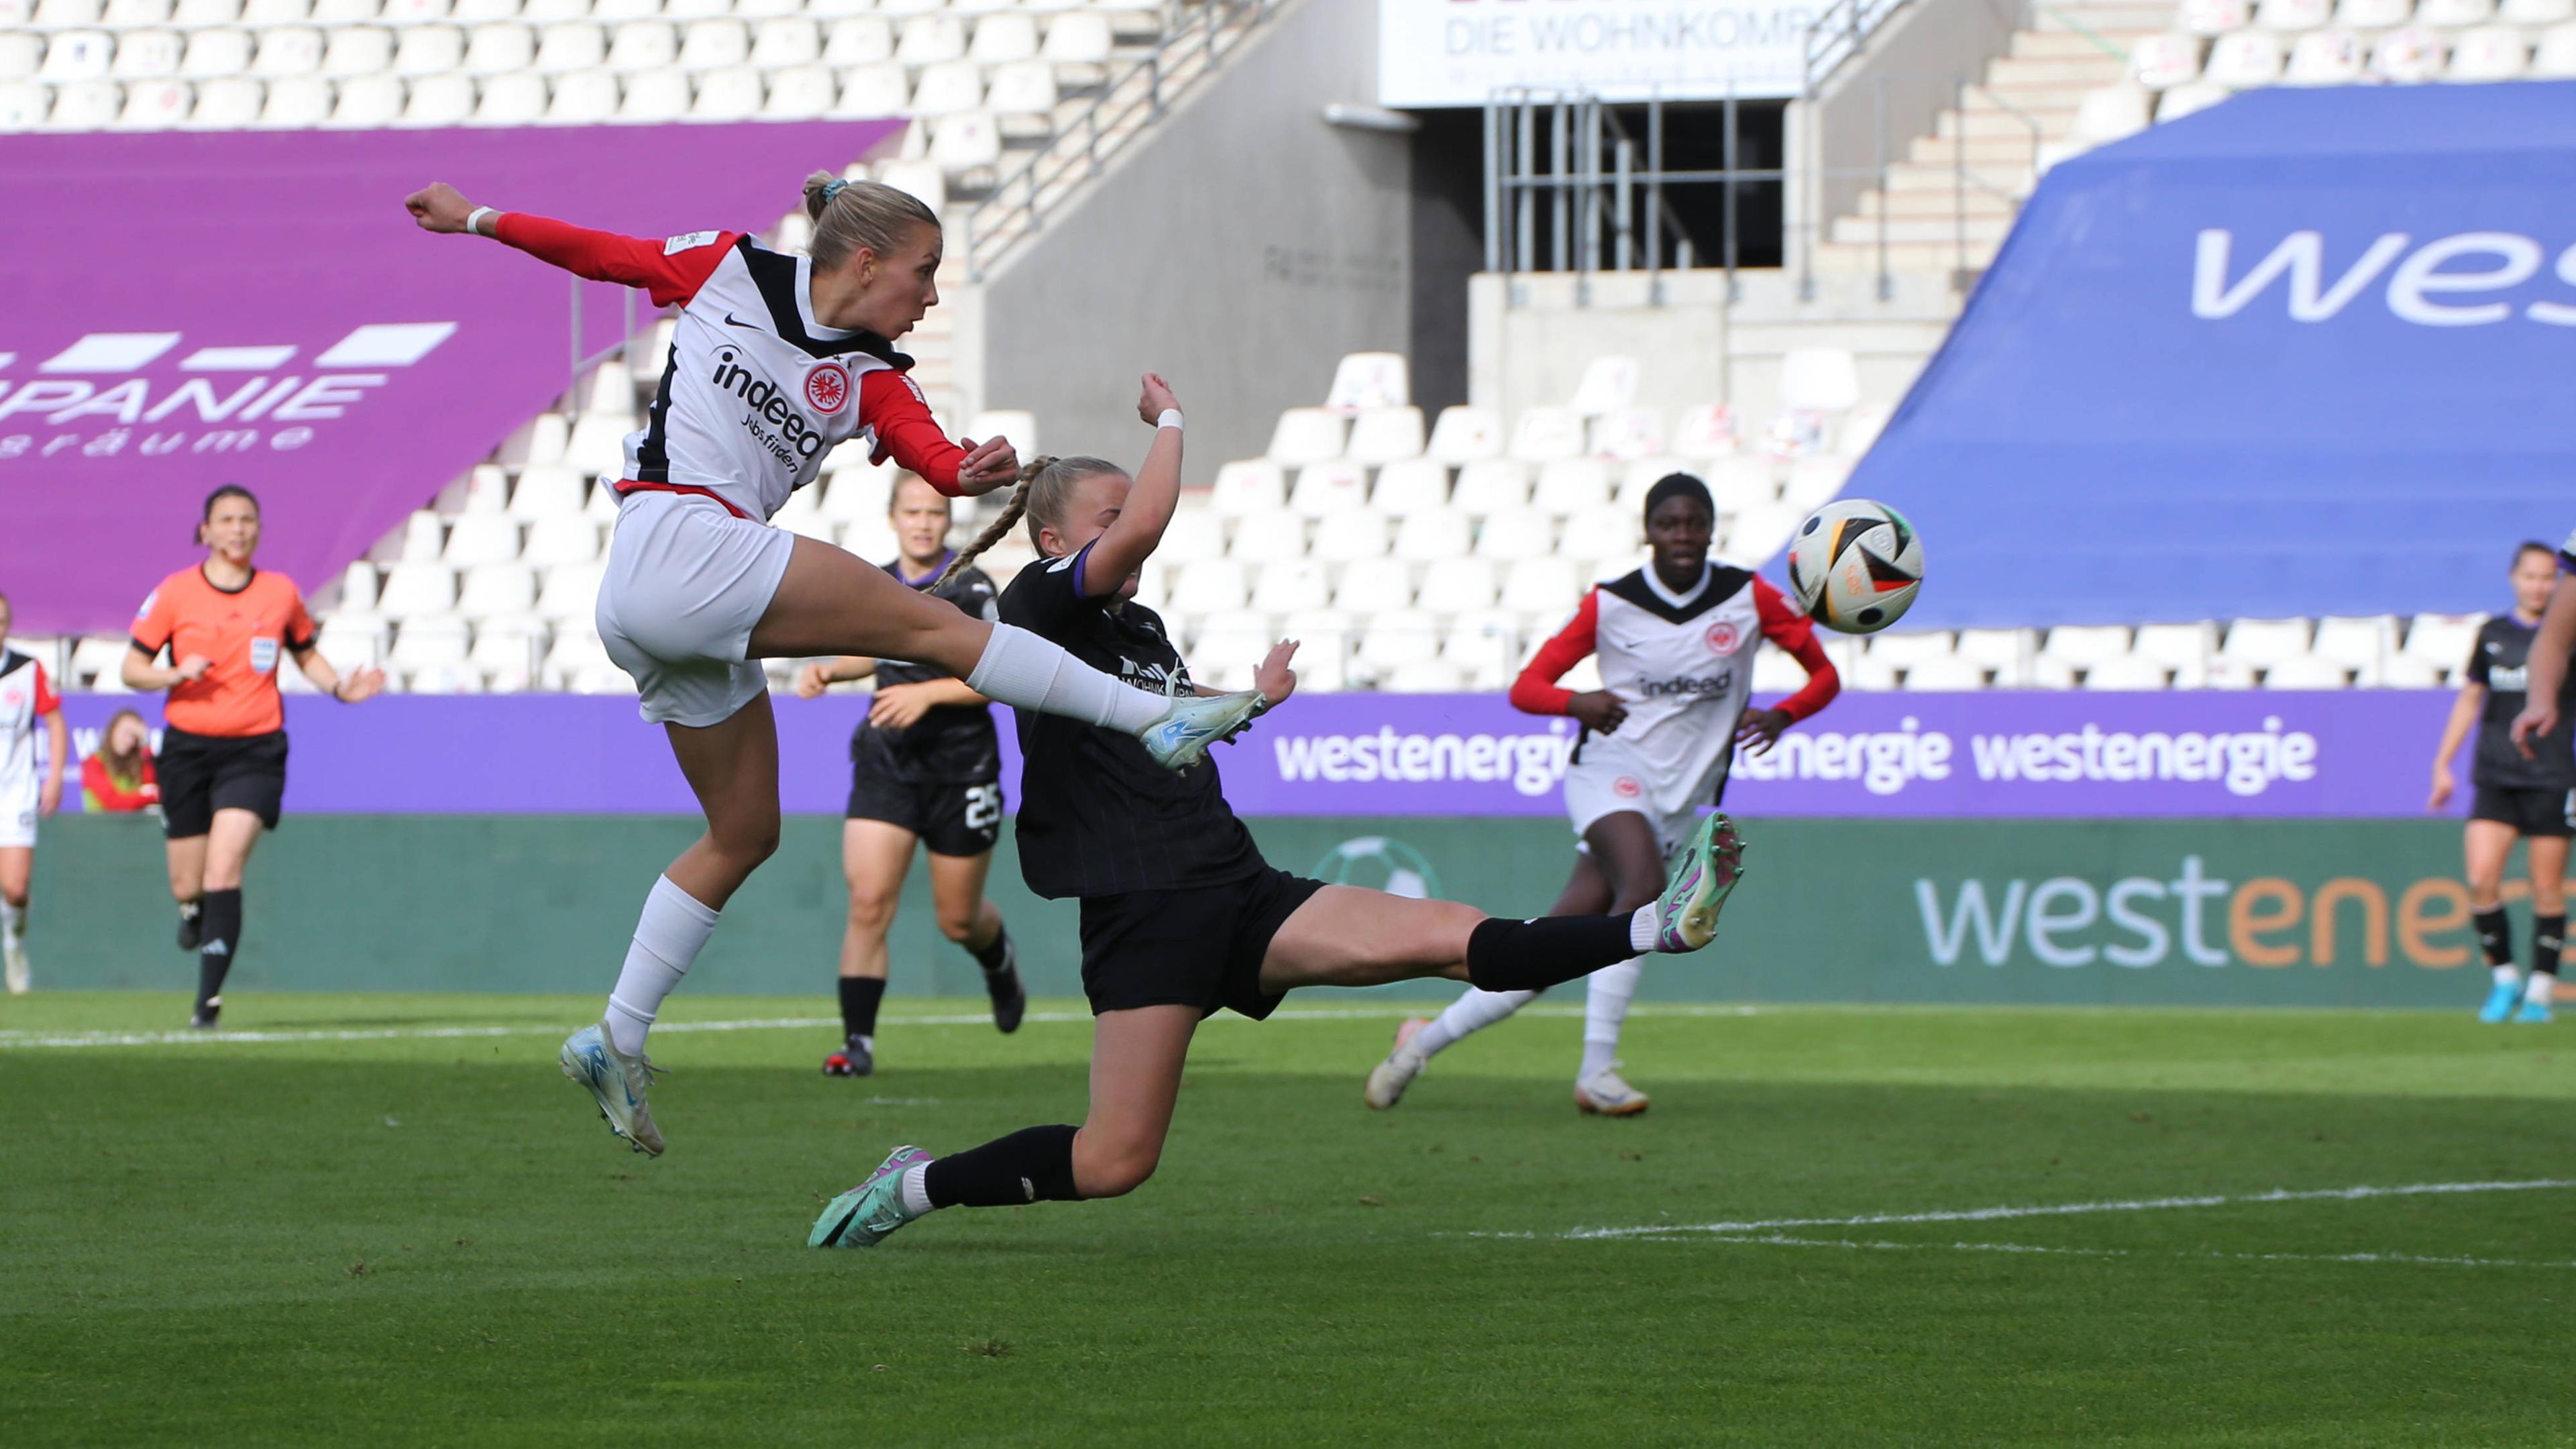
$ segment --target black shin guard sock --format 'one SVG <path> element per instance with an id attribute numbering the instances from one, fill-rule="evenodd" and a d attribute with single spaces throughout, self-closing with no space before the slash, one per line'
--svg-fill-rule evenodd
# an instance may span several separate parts
<path id="1" fill-rule="evenodd" d="M 2567 917 L 2562 913 L 2557 915 L 2534 917 L 2532 972 L 2553 977 L 2558 975 Z"/>
<path id="2" fill-rule="evenodd" d="M 2490 967 L 2511 965 L 2513 961 L 2507 916 L 2502 907 L 2477 913 L 2472 918 L 2473 929 Z"/>
<path id="3" fill-rule="evenodd" d="M 1073 1175 L 1072 1150 L 1078 1128 L 1069 1124 L 1029 1127 L 964 1152 L 935 1159 L 924 1172 L 923 1186 L 933 1206 L 1007 1206 L 1047 1200 L 1079 1201 Z"/>
<path id="4" fill-rule="evenodd" d="M 881 978 L 842 976 L 838 981 L 840 1006 L 846 1037 L 873 1036 L 879 1007 L 887 983 Z"/>
<path id="5" fill-rule="evenodd" d="M 1631 915 L 1551 917 L 1532 920 L 1489 918 L 1472 929 L 1467 952 L 1469 981 L 1480 989 L 1496 992 L 1541 989 L 1572 980 L 1638 955 L 1630 936 Z"/>
<path id="6" fill-rule="evenodd" d="M 234 962 L 242 925 L 242 902 L 240 889 L 207 890 L 201 898 L 200 983 L 197 1005 L 201 1010 L 220 994 L 227 975 Z"/>
<path id="7" fill-rule="evenodd" d="M 1006 928 L 997 925 L 997 929 L 991 942 L 984 948 L 972 952 L 984 972 L 990 974 L 1000 971 L 1009 962 L 1009 942 Z"/>

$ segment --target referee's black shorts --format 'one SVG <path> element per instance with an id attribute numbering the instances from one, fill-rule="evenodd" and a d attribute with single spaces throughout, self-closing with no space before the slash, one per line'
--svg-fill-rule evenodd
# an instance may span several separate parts
<path id="1" fill-rule="evenodd" d="M 1207 1017 L 1224 1008 L 1256 1020 L 1269 1016 L 1284 996 L 1262 991 L 1259 971 L 1273 938 L 1290 917 L 1325 884 L 1265 866 L 1243 880 L 1211 886 L 1082 898 L 1080 911 L 1081 977 L 1093 1013 L 1160 1005 L 1186 1005 Z"/>
<path id="2" fill-rule="evenodd" d="M 2508 824 L 2522 837 L 2565 838 L 2576 836 L 2576 792 L 2557 788 L 2527 788 L 2478 785 L 2474 793 L 2471 818 Z"/>
<path id="3" fill-rule="evenodd" d="M 207 835 L 215 811 L 228 808 L 254 811 L 267 829 L 274 829 L 279 822 L 288 751 L 287 735 L 283 730 L 245 737 L 205 736 L 166 726 L 160 752 L 155 761 L 167 839 L 185 839 Z"/>

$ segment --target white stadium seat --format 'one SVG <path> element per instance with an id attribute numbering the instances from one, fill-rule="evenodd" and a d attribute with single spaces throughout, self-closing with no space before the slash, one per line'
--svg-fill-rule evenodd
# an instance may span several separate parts
<path id="1" fill-rule="evenodd" d="M 1710 490 L 1722 522 L 1731 516 L 1766 508 L 1777 500 L 1779 490 L 1772 463 L 1767 459 L 1751 455 L 1709 460 L 1697 474 Z M 1643 491 L 1635 499 L 1642 507 Z"/>
<path id="2" fill-rule="evenodd" d="M 2318 30 L 2300 36 L 2293 49 L 2283 77 L 2289 84 L 2306 85 L 2342 84 L 2358 80 L 2366 70 L 2368 50 L 2351 32 L 2340 30 Z"/>
<path id="3" fill-rule="evenodd" d="M 1492 608 L 1500 589 L 1500 575 L 1492 562 L 1479 558 L 1443 558 L 1427 565 L 1416 596 L 1419 608 L 1436 613 L 1449 614 Z"/>
<path id="4" fill-rule="evenodd" d="M 2384 30 L 2406 23 L 2412 15 L 2415 0 L 2339 0 L 2334 22 L 2345 29 L 2364 31 Z"/>
<path id="5" fill-rule="evenodd" d="M 1439 624 L 1432 614 L 1419 610 L 1395 609 L 1366 620 L 1356 653 L 1362 665 L 1382 671 L 1431 660 L 1436 656 L 1439 642 Z"/>
<path id="6" fill-rule="evenodd" d="M 1170 609 L 1185 614 L 1202 614 L 1242 608 L 1248 598 L 1244 569 L 1233 560 L 1200 558 L 1181 563 L 1175 570 L 1169 600 Z"/>
<path id="7" fill-rule="evenodd" d="M 1333 607 L 1357 617 L 1371 618 L 1388 612 L 1410 608 L 1414 594 L 1403 568 L 1344 568 L 1334 590 Z"/>
<path id="8" fill-rule="evenodd" d="M 1501 608 L 1526 615 L 1560 617 L 1570 613 L 1582 596 L 1584 581 L 1578 578 L 1571 564 L 1558 557 L 1542 556 L 1516 560 L 1505 573 L 1498 601 Z"/>
<path id="9" fill-rule="evenodd" d="M 1547 515 L 1535 509 L 1522 508 L 1497 512 L 1486 517 L 1477 532 L 1476 550 L 1479 556 L 1504 562 L 1545 556 L 1553 551 L 1555 525 Z"/>
<path id="10" fill-rule="evenodd" d="M 2149 122 L 2148 92 L 2133 86 L 2112 86 L 2087 93 L 2078 105 L 2075 121 L 2075 134 L 2081 141 L 2100 144 L 2124 138 L 2146 128 Z"/>
<path id="11" fill-rule="evenodd" d="M 1347 462 L 1323 462 L 1309 465 L 1299 470 L 1294 487 L 1289 496 L 1288 506 L 1301 517 L 1318 518 L 1331 514 L 1359 510 L 1368 506 L 1368 488 L 1365 470 L 1356 464 Z"/>
<path id="12" fill-rule="evenodd" d="M 521 539 L 519 522 L 504 512 L 466 514 L 455 518 L 449 530 L 440 559 L 451 568 L 462 569 L 484 564 L 515 560 L 520 554 Z"/>
<path id="13" fill-rule="evenodd" d="M 594 615 L 597 596 L 604 573 L 604 564 L 594 563 L 549 568 L 543 576 L 536 611 L 546 619 L 557 622 L 578 621 L 587 628 Z"/>
<path id="14" fill-rule="evenodd" d="M 677 32 L 669 23 L 659 20 L 634 20 L 619 24 L 613 32 L 605 62 L 606 69 L 623 73 L 660 69 L 674 63 L 677 57 Z"/>
<path id="15" fill-rule="evenodd" d="M 581 22 L 550 24 L 540 34 L 532 65 L 535 70 L 545 75 L 558 75 L 599 68 L 605 63 L 607 52 L 607 33 L 597 24 Z"/>
<path id="16" fill-rule="evenodd" d="M 2451 57 L 2447 76 L 2454 81 L 2494 81 L 2520 78 L 2529 68 L 2531 49 L 2524 41 L 2520 32 L 2509 26 L 2484 26 L 2466 31 L 2459 36 Z"/>
<path id="17" fill-rule="evenodd" d="M 2157 99 L 2154 118 L 2160 123 L 2178 120 L 2226 101 L 2236 93 L 2228 87 L 2214 82 L 2198 81 L 2161 93 Z"/>
<path id="18" fill-rule="evenodd" d="M 107 33 L 94 31 L 56 33 L 45 45 L 43 65 L 36 75 L 39 80 L 57 84 L 108 78 L 114 54 L 114 45 Z"/>
<path id="19" fill-rule="evenodd" d="M 535 576 L 527 565 L 515 561 L 482 564 L 464 572 L 456 604 L 457 612 L 470 618 L 525 615 L 533 608 L 536 594 Z"/>
<path id="20" fill-rule="evenodd" d="M 252 51 L 251 37 L 245 32 L 237 30 L 201 30 L 190 35 L 180 68 L 181 76 L 193 79 L 208 79 L 241 75 L 248 69 Z"/>
<path id="21" fill-rule="evenodd" d="M 594 520 L 576 513 L 542 517 L 529 526 L 522 554 L 522 560 L 534 568 L 549 568 L 562 565 L 594 562 L 601 557 L 600 529 Z"/>
<path id="22" fill-rule="evenodd" d="M 1399 527 L 1393 550 L 1394 557 L 1407 562 L 1426 562 L 1467 553 L 1472 543 L 1469 520 L 1463 513 L 1452 511 L 1427 511 L 1407 516 Z"/>
<path id="23" fill-rule="evenodd" d="M 1480 517 L 1499 511 L 1526 507 L 1529 501 L 1531 484 L 1526 466 L 1516 460 L 1493 458 L 1467 463 L 1460 471 L 1449 501 L 1449 507 L 1472 517 Z"/>
<path id="24" fill-rule="evenodd" d="M 2350 683 L 2349 672 L 2339 664 L 2310 655 L 2300 655 L 2280 661 L 2264 671 L 2263 684 L 2266 689 L 2342 689 Z"/>
<path id="25" fill-rule="evenodd" d="M 2192 35 L 2208 37 L 2251 25 L 2253 7 L 2249 0 L 2183 0 L 2179 15 L 2182 28 Z"/>
<path id="26" fill-rule="evenodd" d="M 321 71 L 326 76 L 342 79 L 381 72 L 391 68 L 395 39 L 391 31 L 373 27 L 349 27 L 330 31 L 321 62 Z"/>
<path id="27" fill-rule="evenodd" d="M 1530 463 L 1580 455 L 1586 442 L 1581 418 L 1570 408 L 1537 407 L 1525 410 L 1514 425 L 1509 453 L 1513 457 Z"/>
<path id="28" fill-rule="evenodd" d="M 2026 681 L 2038 649 L 2037 631 L 2026 629 L 1971 628 L 1960 630 L 1952 650 L 1956 657 L 1973 663 L 1993 674 L 1997 685 L 2010 688 Z"/>
<path id="29" fill-rule="evenodd" d="M 1730 456 L 1738 450 L 1739 440 L 1731 408 L 1723 403 L 1698 406 L 1685 411 L 1669 444 L 1675 457 L 1687 459 L 1706 459 Z"/>
<path id="30" fill-rule="evenodd" d="M 1231 461 L 1221 466 L 1209 494 L 1209 509 L 1222 516 L 1238 516 L 1286 507 L 1286 491 L 1281 466 L 1269 459 Z"/>
<path id="31" fill-rule="evenodd" d="M 190 129 L 244 129 L 255 123 L 265 105 L 265 93 L 259 82 L 245 77 L 226 77 L 206 81 L 197 86 L 194 101 L 186 125 Z"/>
<path id="32" fill-rule="evenodd" d="M 696 92 L 689 114 L 699 120 L 742 120 L 758 115 L 764 103 L 762 72 L 747 65 L 701 72 L 697 78 Z"/>
<path id="33" fill-rule="evenodd" d="M 909 66 L 919 67 L 962 58 L 965 53 L 965 33 L 962 21 L 950 15 L 925 15 L 906 18 L 899 27 L 896 59 Z"/>
<path id="34" fill-rule="evenodd" d="M 1035 19 L 1027 14 L 1005 12 L 986 16 L 976 22 L 969 57 L 980 64 L 995 65 L 1031 60 L 1037 56 L 1040 42 Z"/>
<path id="35" fill-rule="evenodd" d="M 2089 667 L 2084 676 L 2083 685 L 2087 690 L 2110 691 L 2155 691 L 2169 687 L 2168 671 L 2155 662 L 2130 655 L 2123 655 L 2106 659 Z"/>
<path id="36" fill-rule="evenodd" d="M 867 15 L 833 20 L 827 35 L 821 59 L 825 64 L 837 67 L 880 64 L 891 61 L 894 49 L 894 36 L 892 24 L 882 17 Z"/>
<path id="37" fill-rule="evenodd" d="M 453 609 L 455 598 L 455 574 L 448 566 L 436 563 L 402 562 L 388 570 L 378 601 L 378 609 L 388 617 L 400 621 L 423 615 L 446 613 Z"/>
<path id="38" fill-rule="evenodd" d="M 2236 89 L 2246 89 L 2271 84 L 2282 74 L 2285 47 L 2279 37 L 2268 31 L 2247 29 L 2219 37 L 2213 44 L 2203 74 L 2207 80 Z"/>
<path id="39" fill-rule="evenodd" d="M 1049 23 L 1041 57 L 1058 65 L 1102 65 L 1110 59 L 1115 41 L 1107 20 L 1098 14 L 1076 11 L 1059 15 Z"/>
<path id="40" fill-rule="evenodd" d="M 331 113 L 324 124 L 334 127 L 351 129 L 389 126 L 399 119 L 405 106 L 404 84 L 392 74 L 370 74 L 350 77 L 339 83 Z"/>
<path id="41" fill-rule="evenodd" d="M 1589 450 L 1595 457 L 1629 460 L 1664 454 L 1667 446 L 1660 412 L 1650 408 L 1626 408 L 1591 420 L 1588 425 L 1590 438 Z"/>
<path id="42" fill-rule="evenodd" d="M 526 616 L 489 620 L 477 627 L 467 662 L 493 692 L 513 692 L 534 688 L 540 681 L 549 634 L 542 620 Z"/>
<path id="43" fill-rule="evenodd" d="M 2413 19 L 2417 24 L 2444 29 L 2462 29 L 2483 25 L 2496 18 L 2496 0 L 2419 0 Z"/>
<path id="44" fill-rule="evenodd" d="M 1297 559 L 1305 556 L 1304 521 L 1293 512 L 1281 508 L 1241 516 L 1234 530 L 1228 556 L 1241 562 L 1266 563 Z"/>
<path id="45" fill-rule="evenodd" d="M 2124 626 L 2060 626 L 2049 631 L 2042 652 L 2078 670 L 2094 667 L 2107 660 L 2123 657 L 2129 653 L 2132 641 L 2131 630 Z"/>
<path id="46" fill-rule="evenodd" d="M 2419 27 L 2410 26 L 2383 34 L 2372 48 L 2371 72 L 2388 81 L 2406 83 L 2436 80 L 2445 73 L 2447 50 L 2444 38 L 2438 33 Z"/>
<path id="47" fill-rule="evenodd" d="M 2255 23 L 2277 32 L 2305 32 L 2323 27 L 2333 18 L 2334 0 L 2262 0 L 2257 9 Z"/>
<path id="48" fill-rule="evenodd" d="M 44 54 L 44 42 L 31 31 L 0 31 L 0 81 L 18 82 L 32 78 L 37 74 Z M 114 58 L 117 78 L 144 78 L 174 73 L 178 53 L 173 48 L 167 69 L 129 71 L 126 67 L 126 56 L 121 48 Z M 157 37 L 176 44 L 175 32 L 155 32 Z"/>
<path id="49" fill-rule="evenodd" d="M 2478 631 L 2484 621 L 2484 615 L 2445 615 L 2423 614 L 2409 622 L 2403 647 L 2404 654 L 2445 671 L 2457 670 L 2464 667 L 2475 645 Z"/>
<path id="50" fill-rule="evenodd" d="M 1224 514 L 1210 508 L 1185 506 L 1176 511 L 1164 534 L 1158 555 L 1174 565 L 1194 559 L 1220 557 L 1224 552 Z"/>
<path id="51" fill-rule="evenodd" d="M 752 64 L 768 70 L 816 63 L 822 59 L 822 39 L 820 31 L 812 20 L 796 16 L 763 19 L 754 32 L 748 60 Z"/>
<path id="52" fill-rule="evenodd" d="M 2576 77 L 2576 23 L 2561 23 L 2543 32 L 2536 46 L 2531 68 L 2532 75 L 2550 78 Z"/>
<path id="53" fill-rule="evenodd" d="M 1251 597 L 1251 608 L 1275 614 L 1325 608 L 1330 596 L 1330 581 L 1326 565 L 1311 558 L 1272 563 L 1259 570 Z"/>
<path id="54" fill-rule="evenodd" d="M 1569 402 L 1570 409 L 1581 417 L 1592 418 L 1628 408 L 1635 403 L 1640 372 L 1636 359 L 1626 356 L 1606 355 L 1593 357 L 1586 365 Z"/>
<path id="55" fill-rule="evenodd" d="M 1436 420 L 1425 450 L 1430 458 L 1451 466 L 1501 455 L 1503 436 L 1501 419 L 1493 410 L 1460 405 L 1444 408 Z"/>
<path id="56" fill-rule="evenodd" d="M 1797 347 L 1784 352 L 1777 387 L 1781 406 L 1809 412 L 1844 413 L 1859 401 L 1860 389 L 1856 358 L 1848 349 L 1837 347 Z"/>
<path id="57" fill-rule="evenodd" d="M 1449 499 L 1449 474 L 1445 465 L 1430 457 L 1394 461 L 1380 467 L 1370 498 L 1371 506 L 1381 512 L 1398 517 L 1421 511 L 1448 507 Z"/>
<path id="58" fill-rule="evenodd" d="M 1386 352 L 1347 353 L 1337 364 L 1325 405 L 1336 412 L 1357 413 L 1410 406 L 1409 365 L 1403 354 Z"/>
<path id="59" fill-rule="evenodd" d="M 1323 562 L 1339 564 L 1373 561 L 1386 556 L 1389 544 L 1387 516 L 1373 509 L 1327 514 L 1319 520 L 1310 552 L 1313 557 Z"/>
<path id="60" fill-rule="evenodd" d="M 721 69 L 744 64 L 750 56 L 750 37 L 747 28 L 739 21 L 728 19 L 703 19 L 690 22 L 683 32 L 676 63 L 685 70 L 699 71 Z"/>
<path id="61" fill-rule="evenodd" d="M 2526 27 L 2543 27 L 2576 20 L 2576 0 L 2500 0 L 2496 18 L 2503 23 Z"/>
<path id="62" fill-rule="evenodd" d="M 1425 439 L 1422 411 L 1409 405 L 1362 410 L 1356 414 L 1346 445 L 1347 455 L 1352 461 L 1370 466 L 1416 458 L 1424 453 Z"/>
<path id="63" fill-rule="evenodd" d="M 448 74 L 458 70 L 464 54 L 465 39 L 463 31 L 444 25 L 415 25 L 399 30 L 391 67 L 395 74 L 408 78 Z M 191 55 L 195 53 L 196 41 L 192 38 Z"/>
<path id="64" fill-rule="evenodd" d="M 192 90 L 186 82 L 166 79 L 133 83 L 126 88 L 123 107 L 115 122 L 116 128 L 122 130 L 150 130 L 167 129 L 182 124 L 190 114 L 193 98 Z"/>
<path id="65" fill-rule="evenodd" d="M 1339 458 L 1344 454 L 1346 427 L 1345 420 L 1322 408 L 1292 408 L 1281 413 L 1266 453 L 1267 457 L 1280 465 L 1292 467 Z"/>
<path id="66" fill-rule="evenodd" d="M 2131 76 L 2138 84 L 2152 91 L 2166 90 L 2197 78 L 2202 66 L 2201 41 L 2193 35 L 2164 33 L 2142 37 L 2133 47 L 2130 54 Z"/>
<path id="67" fill-rule="evenodd" d="M 1001 138 L 998 123 L 988 112 L 975 111 L 943 117 L 934 123 L 929 155 L 948 176 L 961 176 L 998 163 L 1001 156 Z"/>
<path id="68" fill-rule="evenodd" d="M 2230 625 L 2220 652 L 2222 657 L 2256 669 L 2265 669 L 2291 658 L 2306 656 L 2310 648 L 2311 630 L 2309 622 L 2303 619 L 2239 620 Z"/>
<path id="69" fill-rule="evenodd" d="M 1931 660 L 1954 658 L 1955 635 L 1948 631 L 1925 631 L 1874 635 L 1866 640 L 1867 656 L 1897 670 L 1911 669 Z"/>
<path id="70" fill-rule="evenodd" d="M 2381 677 L 2389 660 L 2398 652 L 2398 622 L 2393 616 L 2371 617 L 2327 617 L 2319 619 L 2309 653 L 2353 671 L 2364 685 L 2374 683 Z"/>
<path id="71" fill-rule="evenodd" d="M 1955 655 L 1945 655 L 1924 660 L 1907 668 L 1902 682 L 1908 691 L 1941 692 L 1975 691 L 1986 687 L 1987 670 L 1976 661 Z"/>
<path id="72" fill-rule="evenodd" d="M 876 64 L 855 67 L 845 74 L 840 98 L 835 108 L 835 115 L 864 118 L 889 117 L 903 114 L 909 106 L 910 87 L 904 67 L 892 64 Z"/>
<path id="73" fill-rule="evenodd" d="M 513 126 L 530 124 L 545 116 L 550 101 L 546 81 L 534 72 L 521 71 L 491 77 L 483 82 L 474 114 L 475 124 Z"/>
<path id="74" fill-rule="evenodd" d="M 1561 518 L 1610 501 L 1610 482 L 1607 464 L 1597 458 L 1572 458 L 1548 462 L 1541 467 L 1531 498 L 1532 503 L 1542 511 Z"/>
<path id="75" fill-rule="evenodd" d="M 109 0 L 102 11 L 101 24 L 106 28 L 121 31 L 141 30 L 168 25 L 172 19 L 173 0 Z M 15 23 L 15 17 L 22 17 L 29 13 L 22 0 L 15 0 L 21 6 L 12 17 L 9 3 L 0 3 L 0 23 Z"/>
<path id="76" fill-rule="evenodd" d="M 1043 61 L 1006 63 L 992 68 L 985 105 L 1002 118 L 1006 130 L 1015 135 L 1025 132 L 1042 136 L 1053 130 L 1053 113 L 1060 99 L 1055 69 Z"/>
<path id="77" fill-rule="evenodd" d="M 1636 511 L 1621 505 L 1611 504 L 1576 512 L 1567 521 L 1560 548 L 1567 557 L 1595 565 L 1616 564 L 1619 571 L 1630 565 L 1643 545 L 1641 522 Z"/>
<path id="78" fill-rule="evenodd" d="M 923 117 L 939 117 L 981 109 L 984 103 L 984 88 L 980 68 L 969 60 L 931 65 L 923 68 L 915 85 L 910 108 L 912 114 Z"/>

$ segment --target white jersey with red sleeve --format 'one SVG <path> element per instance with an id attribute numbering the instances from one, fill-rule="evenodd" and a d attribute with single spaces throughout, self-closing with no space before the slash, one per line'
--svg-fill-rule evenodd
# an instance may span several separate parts
<path id="1" fill-rule="evenodd" d="M 1565 714 L 1573 694 L 1554 682 L 1587 655 L 1597 656 L 1603 687 L 1624 703 L 1625 719 L 1610 736 L 1585 735 L 1577 744 L 1577 764 L 1594 755 L 1615 761 L 1617 795 L 1633 798 L 1640 812 L 1677 818 L 1717 800 L 1732 761 L 1735 731 L 1749 700 L 1754 653 L 1766 638 L 1799 659 L 1811 675 L 1806 687 L 1780 704 L 1795 721 L 1820 708 L 1839 688 L 1836 675 L 1813 636 L 1811 621 L 1766 580 L 1743 569 L 1710 565 L 1694 589 L 1674 592 L 1648 567 L 1599 585 L 1586 595 L 1573 620 L 1534 655 L 1510 693 L 1515 706 L 1533 713 Z"/>
<path id="2" fill-rule="evenodd" d="M 740 232 L 702 231 L 652 241 L 593 231 L 525 213 L 504 213 L 494 227 L 499 240 L 586 277 L 644 288 L 658 305 L 680 305 L 670 352 L 643 427 L 626 437 L 626 469 L 618 491 L 665 490 L 710 495 L 740 516 L 766 520 L 818 474 L 826 453 L 844 441 L 860 439 L 879 462 L 888 457 L 952 494 L 964 452 L 942 434 L 917 385 L 906 375 L 912 360 L 872 333 L 825 328 L 811 312 L 812 259 L 770 250 Z"/>
<path id="3" fill-rule="evenodd" d="M 0 647 L 0 806 L 7 806 L 23 792 L 32 803 L 39 780 L 35 749 L 36 726 L 44 717 L 60 710 L 60 703 L 41 664 L 30 656 Z"/>

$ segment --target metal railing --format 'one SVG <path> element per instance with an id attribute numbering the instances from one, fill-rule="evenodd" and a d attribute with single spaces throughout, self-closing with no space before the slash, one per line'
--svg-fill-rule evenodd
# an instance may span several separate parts
<path id="1" fill-rule="evenodd" d="M 1860 53 L 1871 35 L 1910 0 L 1832 0 L 1810 23 L 1801 36 L 1801 66 L 1802 94 L 1811 95 L 1840 65 Z"/>
<path id="2" fill-rule="evenodd" d="M 970 282 L 978 282 L 1020 240 L 1037 232 L 1054 204 L 1068 199 L 1076 183 L 1099 174 L 1109 154 L 1144 125 L 1159 119 L 1172 102 L 1215 69 L 1218 61 L 1254 32 L 1284 0 L 1199 0 L 1168 5 L 1166 29 L 1150 51 L 1112 72 L 1092 101 L 1051 135 L 1022 165 L 966 210 L 962 219 L 963 253 Z"/>

